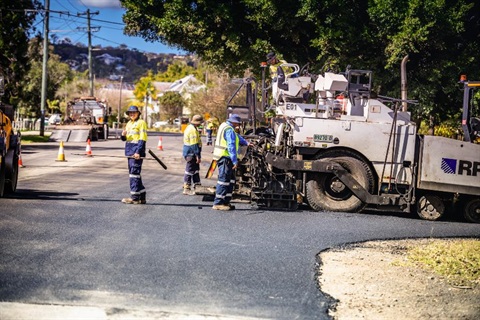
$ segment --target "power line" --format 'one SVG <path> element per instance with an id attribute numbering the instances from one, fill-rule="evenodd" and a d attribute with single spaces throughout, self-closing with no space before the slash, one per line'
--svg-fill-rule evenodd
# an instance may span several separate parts
<path id="1" fill-rule="evenodd" d="M 48 10 L 42 9 L 34 10 L 36 9 L 5 9 L 7 10 L 19 12 L 34 12 L 44 14 L 47 12 L 50 14 L 50 12 L 59 16 L 49 16 L 56 20 L 63 20 L 65 25 L 69 27 L 65 31 L 61 28 L 51 31 L 59 33 L 61 32 L 70 33 L 74 33 L 80 29 L 85 27 L 80 27 L 80 23 L 79 19 L 88 19 L 88 17 L 80 16 L 76 14 L 73 14 L 69 11 Z M 121 23 L 107 20 L 91 18 L 90 16 L 90 21 L 101 23 L 109 24 L 113 25 L 124 26 L 124 23 Z M 108 39 L 93 35 L 95 38 L 118 45 L 125 45 Z M 123 28 L 114 28 L 103 25 L 99 27 L 101 27 L 113 30 L 123 30 Z M 134 49 L 140 52 L 146 53 L 149 51 L 143 50 L 135 47 L 127 46 L 131 49 Z M 74 43 L 78 41 L 86 34 L 82 34 Z M 43 19 L 36 24 L 37 25 L 44 21 Z M 68 2 L 69 4 L 73 6 L 69 0 Z M 72 27 L 71 23 L 76 24 Z M 66 7 L 62 5 L 63 8 L 67 9 Z M 88 7 L 82 3 L 85 7 L 89 8 Z"/>
<path id="2" fill-rule="evenodd" d="M 89 8 L 81 1 L 83 0 L 78 0 L 85 8 Z"/>
<path id="3" fill-rule="evenodd" d="M 65 9 L 68 10 L 70 10 L 62 4 L 64 3 L 57 0 L 55 2 L 60 6 Z M 69 0 L 67 1 L 71 4 Z M 73 5 L 72 6 L 73 8 Z"/>
<path id="4" fill-rule="evenodd" d="M 80 24 L 78 21 L 79 20 L 71 19 L 65 19 L 56 17 L 51 17 L 53 18 L 52 20 L 60 21 L 56 23 L 56 29 L 58 29 L 62 31 L 62 32 L 71 31 L 76 31 Z M 60 32 L 57 30 L 50 30 L 53 32 Z M 63 29 L 68 29 L 66 30 L 61 30 Z M 73 27 L 72 25 L 73 23 Z"/>
<path id="5" fill-rule="evenodd" d="M 77 11 L 80 11 L 80 9 L 79 9 L 73 4 L 71 4 L 73 3 L 69 0 L 66 1 Z M 58 0 L 55 1 L 58 2 Z"/>
<path id="6" fill-rule="evenodd" d="M 96 35 L 91 35 L 94 37 L 101 40 L 109 42 L 113 44 L 120 45 L 118 46 L 123 45 L 125 44 L 121 44 L 110 40 Z"/>
<path id="7" fill-rule="evenodd" d="M 48 11 L 50 13 L 54 13 L 62 15 L 65 15 L 69 17 L 76 17 L 80 19 L 87 19 L 87 17 L 78 16 L 68 11 L 47 10 L 43 9 L 4 9 L 0 8 L 2 10 L 6 10 L 14 12 L 30 12 L 41 13 L 43 14 Z M 123 23 L 122 23 L 106 20 L 91 18 L 92 21 L 100 22 L 123 26 L 125 24 Z"/>

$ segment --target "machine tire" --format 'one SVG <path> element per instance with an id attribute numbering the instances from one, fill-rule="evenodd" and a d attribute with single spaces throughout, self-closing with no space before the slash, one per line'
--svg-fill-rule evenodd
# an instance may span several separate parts
<path id="1" fill-rule="evenodd" d="M 7 193 L 13 193 L 16 191 L 18 178 L 18 156 L 16 152 L 14 151 L 10 151 L 7 153 L 6 160 L 6 171 L 5 190 L 3 190 Z"/>
<path id="2" fill-rule="evenodd" d="M 98 130 L 95 128 L 94 128 L 90 130 L 90 134 L 89 139 L 92 141 L 98 141 L 99 137 Z"/>
<path id="3" fill-rule="evenodd" d="M 444 216 L 445 210 L 445 206 L 442 200 L 439 196 L 431 194 L 427 194 L 420 197 L 417 203 L 417 213 L 419 217 L 425 220 L 434 221 L 438 220 Z"/>
<path id="4" fill-rule="evenodd" d="M 333 174 L 327 173 L 323 174 L 317 174 L 306 183 L 306 194 L 309 206 L 317 211 L 355 212 L 361 211 L 366 205 L 359 199 Z M 373 175 L 368 165 L 362 161 L 356 158 L 345 156 L 330 158 L 323 158 L 328 161 L 334 161 L 341 165 L 368 191 L 371 193 L 374 185 Z"/>
<path id="5" fill-rule="evenodd" d="M 473 198 L 468 201 L 465 205 L 464 210 L 464 218 L 469 222 L 476 223 L 480 223 L 480 198 Z"/>
<path id="6" fill-rule="evenodd" d="M 6 170 L 5 157 L 2 157 L 0 167 L 0 198 L 4 196 L 5 187 L 6 177 Z"/>

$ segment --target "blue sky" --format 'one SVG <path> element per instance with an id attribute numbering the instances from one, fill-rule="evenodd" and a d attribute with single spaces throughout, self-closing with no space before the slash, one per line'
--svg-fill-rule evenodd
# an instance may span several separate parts
<path id="1" fill-rule="evenodd" d="M 88 8 L 92 12 L 100 12 L 96 15 L 91 15 L 91 28 L 100 27 L 99 32 L 92 32 L 92 46 L 100 45 L 104 47 L 108 46 L 117 47 L 121 44 L 127 45 L 129 49 L 137 49 L 141 51 L 157 53 L 184 53 L 176 48 L 169 47 L 159 42 L 154 43 L 148 42 L 139 37 L 131 37 L 123 34 L 123 25 L 122 16 L 125 12 L 125 9 L 121 7 L 119 0 L 50 0 L 50 10 L 57 11 L 69 12 L 71 15 L 55 13 L 51 12 L 49 21 L 50 37 L 54 34 L 60 39 L 68 38 L 74 43 L 80 42 L 88 45 L 88 37 L 86 32 L 76 29 L 81 27 L 86 31 L 87 23 L 86 14 L 77 18 L 77 13 L 85 13 Z M 41 23 L 35 27 L 43 31 L 43 24 Z M 43 0 L 44 6 L 46 2 Z"/>

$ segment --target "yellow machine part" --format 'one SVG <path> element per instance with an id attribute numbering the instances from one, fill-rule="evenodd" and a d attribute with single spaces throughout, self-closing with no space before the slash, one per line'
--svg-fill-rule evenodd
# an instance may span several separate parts
<path id="1" fill-rule="evenodd" d="M 0 137 L 4 137 L 4 144 L 5 150 L 1 150 L 3 151 L 1 152 L 6 154 L 10 145 L 10 139 L 12 132 L 12 125 L 10 120 L 1 110 L 0 113 Z"/>

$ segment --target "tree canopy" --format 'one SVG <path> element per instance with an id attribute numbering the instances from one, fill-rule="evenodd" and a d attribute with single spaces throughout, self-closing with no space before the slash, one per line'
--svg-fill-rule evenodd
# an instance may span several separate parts
<path id="1" fill-rule="evenodd" d="M 398 97 L 400 90 L 400 62 L 405 55 L 409 54 L 408 71 L 409 99 L 419 99 L 422 105 L 415 111 L 426 114 L 433 113 L 440 118 L 458 114 L 461 107 L 461 93 L 457 84 L 460 74 L 467 73 L 472 80 L 480 80 L 479 56 L 480 48 L 480 2 L 473 0 L 299 0 L 168 0 L 162 1 L 120 0 L 127 11 L 124 17 L 126 34 L 140 36 L 151 41 L 159 41 L 196 54 L 205 61 L 233 75 L 240 75 L 248 68 L 259 75 L 259 65 L 269 51 L 275 51 L 288 61 L 302 65 L 310 62 L 310 70 L 319 71 L 329 69 L 344 70 L 349 65 L 355 69 L 369 69 L 374 71 L 374 86 L 379 93 Z"/>
<path id="2" fill-rule="evenodd" d="M 29 42 L 28 58 L 30 62 L 30 68 L 19 82 L 19 87 L 22 88 L 22 99 L 16 103 L 21 115 L 36 117 L 40 116 L 42 73 L 43 72 L 42 61 L 43 43 L 39 37 L 34 37 Z M 47 74 L 48 72 L 46 93 L 47 97 L 47 104 L 49 104 L 50 112 L 58 112 L 59 110 L 51 108 L 51 104 L 56 100 L 55 98 L 57 91 L 74 77 L 74 72 L 71 71 L 68 64 L 61 62 L 59 56 L 53 53 L 53 48 L 49 46 L 49 57 L 47 65 Z M 77 88 L 72 88 L 71 94 L 73 95 Z M 66 96 L 61 98 L 66 98 Z"/>
<path id="3" fill-rule="evenodd" d="M 0 73 L 5 77 L 5 95 L 2 99 L 2 101 L 13 104 L 22 96 L 22 92 L 20 83 L 29 69 L 28 46 L 29 32 L 34 22 L 36 14 L 32 9 L 37 9 L 41 6 L 38 0 L 18 0 L 14 1 L 8 0 L 0 0 Z"/>
<path id="4" fill-rule="evenodd" d="M 177 60 L 170 64 L 165 72 L 158 73 L 155 77 L 155 80 L 165 82 L 173 82 L 186 76 L 193 74 L 197 79 L 201 79 L 203 76 L 202 72 L 206 71 L 204 67 L 197 64 L 197 69 L 189 65 L 183 61 L 179 61 Z"/>
<path id="5" fill-rule="evenodd" d="M 166 115 L 167 119 L 172 119 L 177 118 L 182 116 L 182 110 L 185 105 L 185 101 L 182 97 L 178 92 L 170 91 L 166 91 L 158 100 L 162 109 L 162 113 Z"/>

